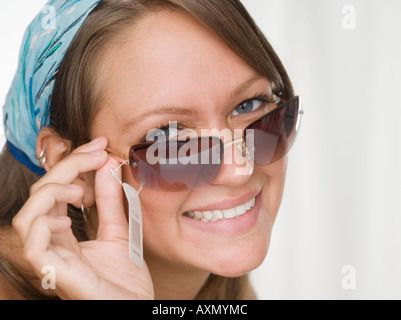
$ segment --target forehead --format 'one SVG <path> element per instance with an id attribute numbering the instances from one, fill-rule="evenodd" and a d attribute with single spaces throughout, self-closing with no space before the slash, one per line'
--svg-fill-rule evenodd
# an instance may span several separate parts
<path id="1" fill-rule="evenodd" d="M 227 100 L 231 92 L 242 83 L 259 75 L 232 51 L 223 41 L 206 28 L 187 15 L 177 12 L 161 11 L 145 17 L 124 34 L 124 43 L 107 52 L 102 68 L 108 82 L 107 103 L 106 108 L 112 108 L 114 113 L 118 118 L 118 113 L 129 110 L 132 116 L 139 115 L 149 109 L 159 105 L 180 105 L 212 113 Z"/>

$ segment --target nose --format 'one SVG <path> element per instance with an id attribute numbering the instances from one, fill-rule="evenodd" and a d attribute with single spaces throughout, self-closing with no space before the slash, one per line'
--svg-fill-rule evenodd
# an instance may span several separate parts
<path id="1" fill-rule="evenodd" d="M 254 167 L 254 163 L 252 158 L 246 148 L 244 139 L 242 137 L 234 140 L 228 141 L 224 143 L 224 153 L 222 161 L 220 170 L 216 178 L 212 184 L 215 185 L 222 185 L 232 187 L 240 187 L 247 183 L 251 176 L 253 172 Z"/>

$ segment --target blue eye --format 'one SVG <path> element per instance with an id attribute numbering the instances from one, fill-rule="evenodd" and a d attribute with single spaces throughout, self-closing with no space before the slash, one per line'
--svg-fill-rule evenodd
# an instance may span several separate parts
<path id="1" fill-rule="evenodd" d="M 236 116 L 240 114 L 244 114 L 249 113 L 256 110 L 257 109 L 264 103 L 264 101 L 258 100 L 247 100 L 236 107 L 232 113 L 233 116 Z"/>
<path id="2" fill-rule="evenodd" d="M 163 127 L 154 131 L 154 141 L 159 141 L 168 140 L 170 137 L 170 131 L 168 127 Z"/>
<path id="3" fill-rule="evenodd" d="M 150 130 L 147 135 L 146 137 L 141 140 L 141 144 L 143 142 L 155 141 L 153 142 L 168 140 L 177 136 L 178 135 L 178 131 L 176 126 L 171 125 L 171 123 L 168 125 L 163 125 L 158 128 Z"/>

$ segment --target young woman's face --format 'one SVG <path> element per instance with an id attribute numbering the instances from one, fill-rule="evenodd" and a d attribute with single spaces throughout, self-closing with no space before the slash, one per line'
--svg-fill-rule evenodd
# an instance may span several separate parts
<path id="1" fill-rule="evenodd" d="M 160 12 L 142 19 L 126 36 L 128 40 L 123 44 L 112 48 L 105 57 L 102 69 L 107 80 L 107 90 L 102 108 L 95 119 L 92 132 L 93 136 L 106 136 L 109 140 L 109 147 L 127 155 L 131 146 L 140 143 L 150 130 L 168 125 L 170 121 L 177 121 L 178 129 L 191 128 L 198 132 L 202 129 L 242 129 L 268 112 L 273 105 L 261 101 L 261 96 L 271 96 L 270 82 L 261 77 L 212 33 L 186 15 L 168 12 Z M 268 247 L 273 224 L 281 202 L 286 170 L 286 157 L 270 166 L 262 167 L 255 166 L 252 174 L 240 175 L 235 170 L 245 165 L 223 163 L 217 178 L 208 186 L 191 191 L 177 192 L 156 191 L 144 188 L 140 194 L 143 216 L 145 260 L 164 264 L 168 263 L 200 271 L 205 271 L 225 276 L 237 276 L 250 271 L 260 265 L 265 257 Z M 189 217 L 188 213 L 197 211 L 198 216 L 209 216 L 211 211 L 216 217 L 228 216 L 233 213 L 233 209 L 255 200 L 254 207 L 238 218 L 225 218 L 210 222 L 205 222 Z M 134 187 L 139 188 L 128 166 L 123 166 L 123 180 Z M 222 141 L 227 142 L 228 138 L 223 136 Z"/>

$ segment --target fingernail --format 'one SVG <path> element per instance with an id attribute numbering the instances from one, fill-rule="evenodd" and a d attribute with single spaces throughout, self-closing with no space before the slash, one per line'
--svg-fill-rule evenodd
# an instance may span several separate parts
<path id="1" fill-rule="evenodd" d="M 92 145 L 97 144 L 100 140 L 100 138 L 96 138 L 89 143 Z"/>

